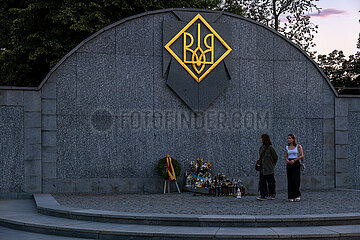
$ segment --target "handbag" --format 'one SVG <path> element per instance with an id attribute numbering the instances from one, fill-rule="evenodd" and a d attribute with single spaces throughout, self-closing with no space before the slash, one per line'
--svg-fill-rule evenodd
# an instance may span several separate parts
<path id="1" fill-rule="evenodd" d="M 305 171 L 306 169 L 306 168 L 305 164 L 304 164 L 302 159 L 299 160 L 300 165 L 300 169 L 301 171 Z M 298 153 L 299 151 L 299 146 L 298 148 Z"/>
<path id="2" fill-rule="evenodd" d="M 268 147 L 270 146 L 268 144 L 265 149 L 262 153 L 259 159 L 259 160 L 256 161 L 255 168 L 256 171 L 260 171 L 262 167 L 262 160 Z"/>

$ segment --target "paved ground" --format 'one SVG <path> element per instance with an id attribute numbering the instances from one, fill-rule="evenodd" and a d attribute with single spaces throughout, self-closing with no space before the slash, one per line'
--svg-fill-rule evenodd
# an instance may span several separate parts
<path id="1" fill-rule="evenodd" d="M 195 196 L 191 193 L 151 194 L 119 194 L 105 195 L 71 194 L 59 194 L 53 195 L 59 203 L 66 206 L 82 208 L 119 211 L 124 212 L 155 213 L 170 213 L 193 214 L 220 215 L 238 215 L 242 214 L 251 215 L 284 215 L 293 214 L 297 215 L 310 214 L 318 214 L 341 213 L 360 212 L 360 190 L 335 190 L 333 191 L 302 191 L 302 202 L 291 203 L 287 201 L 287 194 L 283 192 L 278 193 L 277 200 L 257 201 L 255 196 L 246 196 L 241 199 L 237 199 L 233 197 L 225 197 Z"/>
<path id="2" fill-rule="evenodd" d="M 29 232 L 12 229 L 7 228 L 0 226 L 0 240 L 79 240 L 80 238 L 65 237 L 59 236 L 42 234 Z M 86 239 L 81 239 L 84 240 L 88 240 Z"/>

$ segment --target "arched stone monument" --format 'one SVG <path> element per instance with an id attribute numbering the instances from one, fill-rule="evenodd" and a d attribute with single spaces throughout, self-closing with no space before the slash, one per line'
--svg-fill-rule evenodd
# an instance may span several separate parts
<path id="1" fill-rule="evenodd" d="M 284 150 L 288 133 L 295 133 L 304 149 L 307 168 L 302 177 L 302 188 L 313 189 L 327 189 L 337 187 L 359 186 L 360 98 L 339 96 L 318 66 L 298 47 L 277 32 L 263 25 L 243 17 L 223 12 L 187 9 L 171 9 L 145 13 L 124 19 L 101 30 L 82 42 L 60 61 L 37 88 L 0 87 L 1 156 L 2 168 L 0 191 L 3 195 L 21 196 L 25 192 L 162 192 L 162 182 L 155 169 L 158 160 L 169 154 L 181 163 L 182 173 L 190 167 L 190 162 L 198 157 L 208 160 L 213 164 L 213 172 L 241 179 L 250 190 L 256 191 L 258 177 L 253 165 L 258 156 L 261 134 L 268 132 L 279 155 L 276 173 L 278 189 L 286 189 L 286 176 Z"/>

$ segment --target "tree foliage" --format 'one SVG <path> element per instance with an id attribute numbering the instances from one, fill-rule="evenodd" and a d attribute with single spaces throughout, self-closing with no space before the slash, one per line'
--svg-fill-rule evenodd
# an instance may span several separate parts
<path id="1" fill-rule="evenodd" d="M 313 40 L 317 30 L 318 26 L 312 23 L 308 14 L 315 10 L 319 11 L 320 10 L 315 3 L 319 0 L 226 0 L 223 9 L 230 12 L 240 14 L 271 27 L 285 36 L 303 49 L 312 57 L 315 53 L 310 49 L 316 45 Z"/>
<path id="2" fill-rule="evenodd" d="M 173 8 L 202 8 L 213 9 L 219 5 L 220 0 L 1 0 L 0 6 L 0 85 L 37 86 L 56 63 L 73 48 L 83 40 L 95 32 L 108 25 L 119 20 L 139 13 L 158 9 Z"/>
<path id="3" fill-rule="evenodd" d="M 341 94 L 343 88 L 360 88 L 360 51 L 357 51 L 357 53 L 346 58 L 342 51 L 335 50 L 327 55 L 318 55 L 317 60 L 320 67 L 328 77 L 332 83 L 335 88 L 338 88 Z M 360 50 L 360 37 L 359 37 L 357 46 Z"/>

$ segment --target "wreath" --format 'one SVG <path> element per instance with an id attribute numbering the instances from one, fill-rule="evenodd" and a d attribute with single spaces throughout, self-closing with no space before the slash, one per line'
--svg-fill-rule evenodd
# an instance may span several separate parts
<path id="1" fill-rule="evenodd" d="M 159 160 L 156 168 L 159 176 L 165 179 L 169 179 L 169 175 L 166 166 L 166 157 L 163 158 Z M 178 161 L 173 158 L 171 158 L 171 161 L 174 168 L 176 178 L 177 177 L 178 177 L 180 173 L 181 169 L 181 167 Z"/>

